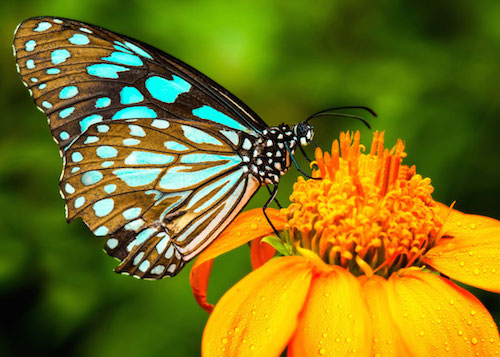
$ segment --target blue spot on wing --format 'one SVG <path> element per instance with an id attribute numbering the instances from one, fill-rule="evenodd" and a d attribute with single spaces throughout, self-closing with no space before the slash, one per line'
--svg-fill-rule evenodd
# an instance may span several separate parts
<path id="1" fill-rule="evenodd" d="M 215 122 L 226 126 L 235 129 L 247 132 L 251 132 L 251 130 L 237 121 L 224 114 L 217 110 L 209 106 L 205 105 L 201 107 L 193 110 L 192 111 L 193 115 L 197 116 L 197 117 Z"/>
<path id="2" fill-rule="evenodd" d="M 68 86 L 66 87 L 65 87 L 60 91 L 59 96 L 60 99 L 68 99 L 73 97 L 77 95 L 78 93 L 78 88 L 75 86 Z"/>
<path id="3" fill-rule="evenodd" d="M 47 22 L 40 22 L 36 28 L 35 27 L 34 31 L 39 32 L 45 31 L 51 27 L 53 25 Z"/>
<path id="4" fill-rule="evenodd" d="M 125 45 L 133 51 L 138 54 L 144 57 L 148 58 L 152 60 L 153 58 L 145 51 L 139 47 L 129 42 L 125 42 Z"/>
<path id="5" fill-rule="evenodd" d="M 143 151 L 134 151 L 124 160 L 125 164 L 130 165 L 164 165 L 172 162 L 176 157 L 169 155 Z"/>
<path id="6" fill-rule="evenodd" d="M 108 57 L 102 57 L 102 59 L 107 61 L 125 65 L 134 66 L 139 66 L 143 65 L 143 62 L 138 56 L 127 53 L 121 52 L 114 52 Z"/>
<path id="7" fill-rule="evenodd" d="M 111 99 L 107 97 L 101 97 L 96 100 L 96 108 L 103 108 L 108 107 L 111 103 Z"/>
<path id="8" fill-rule="evenodd" d="M 113 171 L 113 175 L 114 174 L 123 181 L 130 187 L 135 187 L 147 185 L 153 182 L 159 175 L 162 169 L 118 169 Z"/>
<path id="9" fill-rule="evenodd" d="M 125 108 L 115 113 L 115 115 L 111 118 L 114 119 L 121 119 L 144 118 L 156 118 L 157 116 L 156 112 L 152 109 L 145 106 L 137 106 L 133 107 Z"/>
<path id="10" fill-rule="evenodd" d="M 74 34 L 69 40 L 70 43 L 77 45 L 85 45 L 89 44 L 90 40 L 89 39 L 86 35 L 80 34 Z"/>
<path id="11" fill-rule="evenodd" d="M 110 146 L 101 146 L 96 149 L 96 154 L 101 158 L 106 159 L 116 157 L 118 152 L 116 149 Z"/>
<path id="12" fill-rule="evenodd" d="M 167 103 L 174 103 L 177 98 L 180 94 L 188 92 L 191 88 L 191 84 L 183 79 L 177 76 L 173 75 L 173 80 L 168 80 L 162 77 L 156 76 L 149 77 L 145 82 L 145 85 L 147 89 L 155 99 Z"/>
<path id="13" fill-rule="evenodd" d="M 190 126 L 185 125 L 181 125 L 181 127 L 186 138 L 195 143 L 202 144 L 204 143 L 216 145 L 224 145 L 218 139 L 209 134 L 205 132 Z"/>
<path id="14" fill-rule="evenodd" d="M 117 65 L 111 64 L 95 64 L 87 67 L 87 72 L 91 75 L 96 76 L 102 78 L 106 78 L 115 79 L 119 78 L 118 72 L 129 71 L 129 68 Z"/>
<path id="15" fill-rule="evenodd" d="M 133 104 L 138 103 L 144 100 L 144 96 L 141 94 L 139 90 L 134 87 L 126 86 L 120 92 L 120 102 L 123 104 Z"/>
<path id="16" fill-rule="evenodd" d="M 91 127 L 91 125 L 102 121 L 103 117 L 101 115 L 93 114 L 81 120 L 80 123 L 81 131 L 82 133 L 87 130 L 90 125 Z"/>
<path id="17" fill-rule="evenodd" d="M 232 159 L 228 157 L 227 162 L 219 165 L 215 165 L 201 170 L 194 170 L 192 166 L 176 166 L 169 168 L 164 176 L 159 180 L 159 186 L 164 189 L 173 190 L 178 190 L 190 187 L 196 185 L 237 165 L 242 159 Z"/>
<path id="18" fill-rule="evenodd" d="M 64 49 L 57 49 L 51 53 L 51 60 L 53 64 L 59 64 L 65 62 L 70 56 L 70 54 L 68 50 Z"/>

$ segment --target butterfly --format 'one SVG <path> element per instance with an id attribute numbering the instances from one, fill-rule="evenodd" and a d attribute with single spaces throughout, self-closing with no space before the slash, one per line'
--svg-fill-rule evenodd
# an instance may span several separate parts
<path id="1" fill-rule="evenodd" d="M 14 48 L 17 70 L 39 109 L 47 116 L 51 132 L 63 159 L 63 171 L 60 181 L 60 192 L 66 203 L 66 215 L 68 222 L 80 217 L 96 236 L 106 236 L 105 251 L 121 261 L 115 271 L 153 280 L 175 275 L 214 240 L 244 207 L 261 185 L 272 185 L 274 189 L 266 207 L 275 197 L 280 176 L 290 168 L 296 148 L 309 144 L 313 136 L 313 128 L 305 121 L 291 127 L 286 124 L 270 127 L 240 100 L 212 80 L 183 62 L 147 44 L 96 26 L 73 20 L 51 17 L 35 17 L 22 22 L 15 31 Z"/>

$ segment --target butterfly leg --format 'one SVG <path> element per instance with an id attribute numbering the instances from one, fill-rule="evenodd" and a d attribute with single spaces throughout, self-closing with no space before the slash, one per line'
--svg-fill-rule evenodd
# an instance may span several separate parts
<path id="1" fill-rule="evenodd" d="M 299 145 L 299 148 L 303 155 L 306 159 L 307 160 L 310 162 L 312 162 L 312 160 L 310 159 L 301 145 Z"/>
<path id="2" fill-rule="evenodd" d="M 270 197 L 263 207 L 263 211 L 264 215 L 268 222 L 271 226 L 275 234 L 278 238 L 280 238 L 279 233 L 272 223 L 268 216 L 267 217 L 266 210 L 270 204 L 276 197 L 278 190 L 278 185 L 274 185 Z"/>
<path id="3" fill-rule="evenodd" d="M 315 178 L 306 173 L 301 169 L 296 161 L 294 156 L 289 147 L 285 143 L 286 150 L 287 148 L 288 153 L 294 164 L 298 170 L 300 172 L 305 176 L 310 179 L 321 179 L 319 178 Z"/>
<path id="4" fill-rule="evenodd" d="M 277 205 L 279 209 L 282 209 L 282 206 L 277 199 L 276 197 L 274 200 Z M 270 195 L 272 195 L 272 191 L 269 187 L 269 185 L 266 185 L 266 187 Z"/>

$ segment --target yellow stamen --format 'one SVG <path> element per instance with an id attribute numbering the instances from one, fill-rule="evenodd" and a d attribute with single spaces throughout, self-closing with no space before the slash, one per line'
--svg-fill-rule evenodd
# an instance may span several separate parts
<path id="1" fill-rule="evenodd" d="M 406 155 L 403 142 L 399 139 L 395 146 L 390 150 L 384 148 L 384 132 L 374 134 L 369 154 L 362 153 L 365 149 L 360 143 L 360 133 L 341 133 L 339 141 L 335 140 L 332 145 L 331 154 L 322 152 L 318 147 L 315 154 L 317 168 L 313 172 L 313 177 L 322 179 L 318 180 L 299 178 L 290 197 L 292 204 L 283 210 L 288 220 L 286 228 L 289 232 L 292 244 L 316 253 L 327 264 L 344 266 L 357 276 L 375 274 L 386 276 L 399 269 L 419 265 L 422 255 L 436 243 L 443 223 L 438 214 L 437 206 L 431 195 L 433 191 L 430 180 L 417 174 L 414 166 L 410 167 L 400 164 Z"/>

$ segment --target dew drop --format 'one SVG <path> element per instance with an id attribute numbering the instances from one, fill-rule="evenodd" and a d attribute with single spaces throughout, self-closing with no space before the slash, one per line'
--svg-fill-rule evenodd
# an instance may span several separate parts
<path id="1" fill-rule="evenodd" d="M 241 236 L 242 235 L 241 231 L 237 231 L 236 234 L 237 236 Z"/>
<path id="2" fill-rule="evenodd" d="M 250 345 L 250 350 L 254 351 L 256 347 L 254 345 Z"/>
<path id="3" fill-rule="evenodd" d="M 461 226 L 463 224 L 459 221 L 455 224 L 457 224 L 457 226 Z"/>
<path id="4" fill-rule="evenodd" d="M 490 341 L 492 343 L 494 343 L 495 339 L 494 341 L 494 338 L 490 338 L 489 342 Z"/>
<path id="5" fill-rule="evenodd" d="M 477 268 L 476 267 L 473 271 L 474 275 L 476 275 L 476 276 L 480 274 L 480 270 Z"/>
<path id="6" fill-rule="evenodd" d="M 470 250 L 468 254 L 470 255 L 468 256 L 473 256 L 473 252 L 471 251 Z"/>
<path id="7" fill-rule="evenodd" d="M 454 299 L 450 299 L 449 302 L 450 305 L 454 305 L 455 304 L 455 300 Z"/>
<path id="8" fill-rule="evenodd" d="M 424 331 L 420 331 L 419 335 L 422 336 L 426 335 L 425 334 Z"/>
<path id="9" fill-rule="evenodd" d="M 458 264 L 462 267 L 465 266 L 465 262 L 462 261 Z"/>
<path id="10" fill-rule="evenodd" d="M 270 328 L 266 328 L 266 332 L 269 333 L 271 332 L 271 329 Z"/>
<path id="11" fill-rule="evenodd" d="M 318 351 L 320 355 L 324 355 L 326 353 L 326 349 L 322 348 Z"/>
<path id="12" fill-rule="evenodd" d="M 477 338 L 473 337 L 471 340 L 472 344 L 475 345 L 479 342 L 478 341 Z"/>
<path id="13" fill-rule="evenodd" d="M 235 327 L 234 330 L 235 333 L 237 333 L 241 330 L 237 327 Z"/>
<path id="14" fill-rule="evenodd" d="M 327 333 L 323 333 L 322 335 L 324 339 L 325 338 L 327 337 Z"/>
<path id="15" fill-rule="evenodd" d="M 222 338 L 221 342 L 224 344 L 226 344 L 230 341 L 226 338 Z"/>
<path id="16" fill-rule="evenodd" d="M 473 230 L 475 230 L 477 227 L 477 225 L 473 223 L 470 225 L 470 229 Z"/>
<path id="17" fill-rule="evenodd" d="M 494 268 L 492 268 L 491 271 L 491 273 L 494 273 L 492 274 L 496 273 L 496 269 Z"/>
<path id="18" fill-rule="evenodd" d="M 407 318 L 408 316 L 408 312 L 404 312 L 403 315 L 403 317 Z"/>
<path id="19" fill-rule="evenodd" d="M 252 223 L 250 226 L 251 229 L 256 230 L 257 228 L 257 224 L 256 223 Z"/>
<path id="20" fill-rule="evenodd" d="M 250 312 L 254 315 L 257 313 L 255 312 L 257 311 L 253 310 Z"/>
<path id="21" fill-rule="evenodd" d="M 345 341 L 348 343 L 350 343 L 352 341 L 350 337 L 346 337 Z"/>
<path id="22" fill-rule="evenodd" d="M 459 336 L 462 336 L 463 335 L 463 331 L 461 330 L 459 330 L 458 333 Z"/>
<path id="23" fill-rule="evenodd" d="M 243 339 L 242 342 L 244 344 L 248 341 L 245 339 Z"/>
<path id="24" fill-rule="evenodd" d="M 471 310 L 470 313 L 473 317 L 477 312 L 476 310 Z"/>

